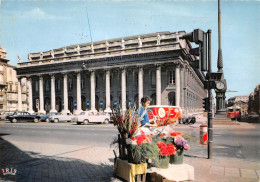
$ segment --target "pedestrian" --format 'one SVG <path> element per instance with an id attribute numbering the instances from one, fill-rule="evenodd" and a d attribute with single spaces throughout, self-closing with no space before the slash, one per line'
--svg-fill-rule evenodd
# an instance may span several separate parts
<path id="1" fill-rule="evenodd" d="M 158 125 L 156 124 L 150 124 L 153 123 L 153 119 L 150 119 L 150 121 L 148 115 L 147 111 L 147 107 L 150 105 L 151 99 L 151 98 L 147 96 L 146 96 L 142 98 L 141 101 L 141 105 L 142 105 L 139 109 L 139 118 L 141 125 L 141 127 L 147 127 L 147 128 L 151 127 L 155 127 Z"/>

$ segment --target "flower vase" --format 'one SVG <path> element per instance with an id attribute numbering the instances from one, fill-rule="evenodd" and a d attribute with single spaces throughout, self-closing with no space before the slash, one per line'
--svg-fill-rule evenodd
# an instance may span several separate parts
<path id="1" fill-rule="evenodd" d="M 167 169 L 169 164 L 169 157 L 167 156 L 161 156 L 159 157 L 158 168 L 160 168 Z"/>
<path id="2" fill-rule="evenodd" d="M 170 158 L 170 164 L 183 164 L 183 154 L 184 154 L 183 150 L 177 150 L 176 154 L 175 155 L 171 155 Z"/>

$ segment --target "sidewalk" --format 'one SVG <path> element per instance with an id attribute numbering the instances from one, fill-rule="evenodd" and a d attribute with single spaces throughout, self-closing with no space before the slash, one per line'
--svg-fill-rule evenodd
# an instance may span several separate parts
<path id="1" fill-rule="evenodd" d="M 38 143 L 19 141 L 7 141 L 0 137 L 0 165 L 1 169 L 8 168 L 18 169 L 16 175 L 6 175 L 0 174 L 0 180 L 9 181 L 69 181 L 77 181 L 98 182 L 107 181 L 118 182 L 119 180 L 113 177 L 113 165 L 114 155 L 112 149 L 94 147 L 70 145 L 66 145 L 45 143 Z M 185 152 L 184 163 L 186 163 L 193 166 L 195 170 L 195 182 L 221 182 L 225 181 L 234 182 L 260 182 L 260 162 L 247 161 L 243 159 L 222 157 L 213 157 L 213 159 L 206 159 L 206 149 L 205 151 L 206 146 L 202 147 L 193 146 L 195 147 L 190 151 Z"/>

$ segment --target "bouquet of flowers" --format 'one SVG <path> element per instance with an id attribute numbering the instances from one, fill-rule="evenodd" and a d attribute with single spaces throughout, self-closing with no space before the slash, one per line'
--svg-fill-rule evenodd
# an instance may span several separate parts
<path id="1" fill-rule="evenodd" d="M 181 151 L 185 150 L 189 150 L 190 148 L 190 147 L 187 142 L 182 136 L 179 136 L 175 139 L 174 144 L 176 146 L 177 150 L 181 150 Z"/>
<path id="2" fill-rule="evenodd" d="M 117 108 L 112 114 L 112 118 L 114 126 L 116 126 L 119 132 L 122 136 L 127 135 L 127 137 L 130 137 L 135 135 L 137 131 L 138 127 L 140 123 L 139 119 L 138 114 L 135 110 L 135 108 L 128 107 L 130 108 L 125 111 L 126 112 L 121 112 L 120 108 Z"/>
<path id="3" fill-rule="evenodd" d="M 176 148 L 173 144 L 168 144 L 168 145 L 163 142 L 159 141 L 158 140 L 157 145 L 159 148 L 160 149 L 159 152 L 160 155 L 165 156 L 173 155 L 175 154 L 177 149 Z"/>

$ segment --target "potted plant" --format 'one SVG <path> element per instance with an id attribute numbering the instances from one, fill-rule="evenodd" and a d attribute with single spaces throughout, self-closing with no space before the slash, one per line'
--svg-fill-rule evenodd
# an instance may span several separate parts
<path id="1" fill-rule="evenodd" d="M 183 162 L 183 158 L 184 150 L 189 150 L 190 147 L 185 139 L 182 137 L 180 132 L 175 132 L 170 134 L 172 135 L 170 136 L 174 136 L 173 144 L 174 144 L 177 150 L 176 154 L 170 156 L 170 163 L 173 164 L 182 164 Z"/>
<path id="2" fill-rule="evenodd" d="M 161 168 L 168 168 L 169 160 L 169 156 L 174 155 L 176 152 L 176 147 L 172 144 L 168 144 L 168 145 L 163 142 L 159 141 L 158 140 L 157 144 L 160 150 L 159 151 L 159 162 L 158 167 Z"/>

